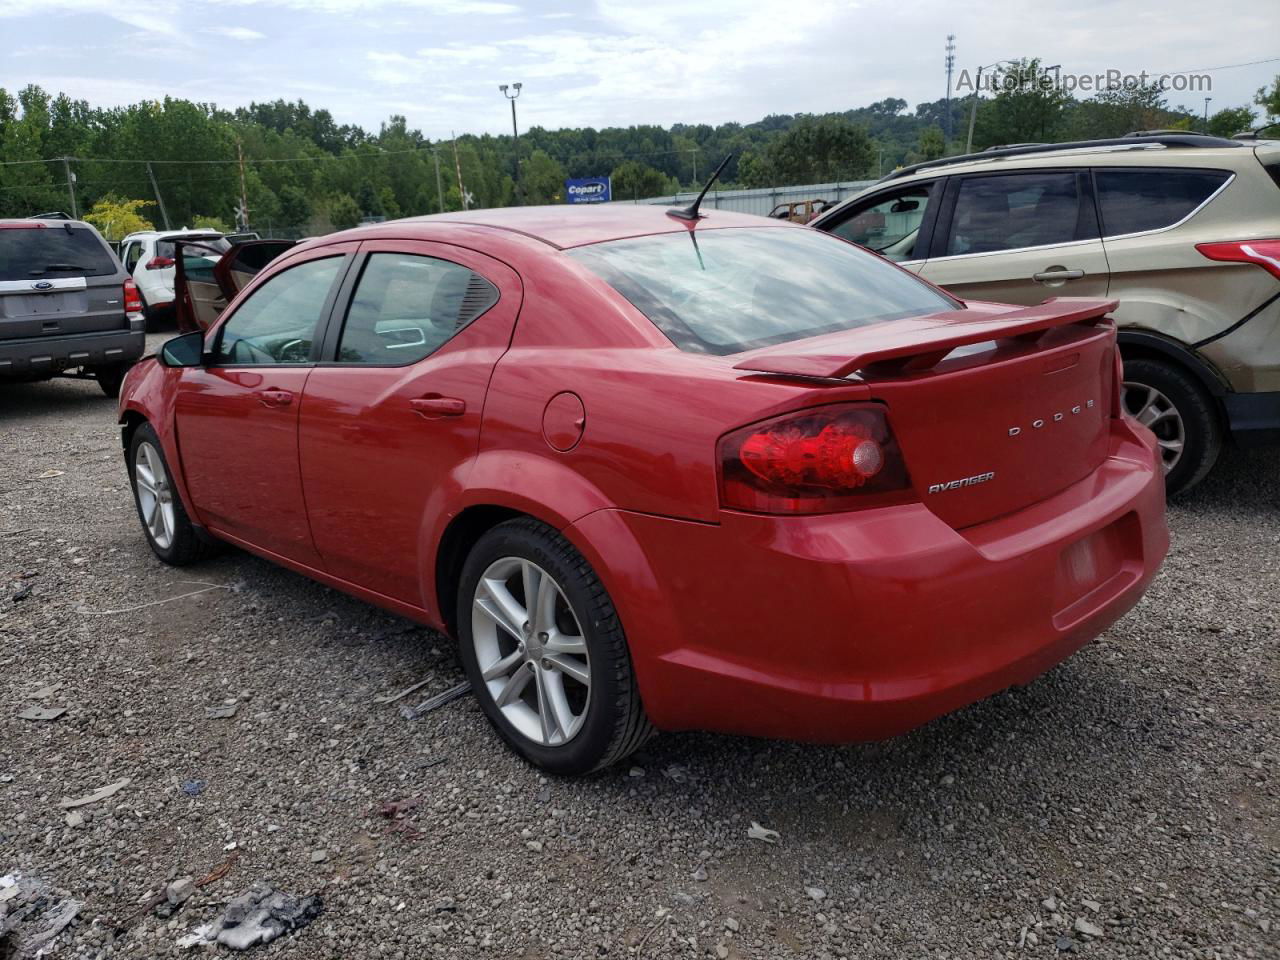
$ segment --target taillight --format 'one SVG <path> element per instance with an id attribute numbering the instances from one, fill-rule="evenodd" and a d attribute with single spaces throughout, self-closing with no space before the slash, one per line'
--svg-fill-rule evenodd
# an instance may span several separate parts
<path id="1" fill-rule="evenodd" d="M 125 312 L 131 315 L 141 313 L 143 308 L 141 298 L 136 285 L 132 279 L 126 279 L 123 284 L 123 296 Z"/>
<path id="2" fill-rule="evenodd" d="M 175 262 L 173 258 L 156 256 L 145 264 L 145 269 L 151 270 L 162 269 L 174 266 Z"/>
<path id="3" fill-rule="evenodd" d="M 813 514 L 886 505 L 914 500 L 906 465 L 881 406 L 839 404 L 793 413 L 737 430 L 723 437 L 718 445 L 722 503 L 726 508 L 765 513 Z"/>
<path id="4" fill-rule="evenodd" d="M 1280 280 L 1280 238 L 1267 239 L 1225 242 L 1201 243 L 1196 245 L 1197 251 L 1210 260 L 1225 262 L 1236 262 L 1249 263 L 1260 266 Z"/>

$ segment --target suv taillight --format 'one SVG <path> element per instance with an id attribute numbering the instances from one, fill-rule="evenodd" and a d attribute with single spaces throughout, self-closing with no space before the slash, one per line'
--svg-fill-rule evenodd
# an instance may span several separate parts
<path id="1" fill-rule="evenodd" d="M 123 283 L 123 296 L 125 312 L 129 315 L 140 314 L 142 311 L 142 301 L 135 282 L 131 279 L 126 279 Z"/>
<path id="2" fill-rule="evenodd" d="M 836 404 L 789 414 L 734 431 L 719 440 L 721 503 L 727 508 L 762 513 L 789 514 L 825 513 L 907 502 L 915 500 L 905 462 L 881 406 Z"/>
<path id="3" fill-rule="evenodd" d="M 1210 260 L 1228 262 L 1238 262 L 1255 264 L 1265 269 L 1275 277 L 1280 280 L 1280 238 L 1226 242 L 1202 243 L 1196 245 L 1197 251 Z"/>
<path id="4" fill-rule="evenodd" d="M 175 262 L 173 258 L 156 256 L 145 264 L 145 269 L 151 270 L 162 269 L 174 266 Z"/>

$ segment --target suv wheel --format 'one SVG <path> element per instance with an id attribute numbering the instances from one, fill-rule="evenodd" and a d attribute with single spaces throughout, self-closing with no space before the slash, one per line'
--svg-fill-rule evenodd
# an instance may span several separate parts
<path id="1" fill-rule="evenodd" d="M 158 437 L 150 424 L 144 423 L 135 430 L 131 439 L 128 456 L 129 475 L 134 491 L 136 508 L 149 544 L 159 560 L 174 566 L 186 566 L 203 559 L 214 551 L 214 545 L 201 537 L 187 515 L 180 496 L 173 487 L 170 473 Z"/>
<path id="2" fill-rule="evenodd" d="M 458 608 L 460 656 L 480 706 L 506 742 L 530 762 L 557 774 L 581 774 L 612 764 L 636 750 L 653 732 L 641 703 L 622 625 L 604 588 L 582 555 L 553 529 L 529 518 L 502 523 L 482 536 L 466 560 L 461 579 Z"/>
<path id="3" fill-rule="evenodd" d="M 116 364 L 112 365 L 92 368 L 100 388 L 107 397 L 118 398 L 124 377 L 130 366 L 129 364 Z"/>
<path id="4" fill-rule="evenodd" d="M 1167 493 L 1171 496 L 1188 491 L 1204 478 L 1217 461 L 1222 446 L 1222 427 L 1212 399 L 1191 376 L 1176 366 L 1150 359 L 1130 359 L 1124 361 L 1123 405 L 1126 412 L 1156 434 L 1165 473 Z"/>

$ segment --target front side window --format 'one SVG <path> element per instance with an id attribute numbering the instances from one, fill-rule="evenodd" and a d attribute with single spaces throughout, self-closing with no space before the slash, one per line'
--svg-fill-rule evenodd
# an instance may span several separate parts
<path id="1" fill-rule="evenodd" d="M 338 362 L 378 365 L 403 365 L 424 359 L 497 302 L 498 292 L 492 284 L 462 265 L 431 257 L 393 252 L 371 253 L 362 271 L 344 323 L 338 349 Z"/>
<path id="2" fill-rule="evenodd" d="M 344 257 L 335 256 L 305 262 L 269 278 L 244 301 L 221 328 L 215 353 L 215 363 L 231 365 L 254 364 L 300 364 L 310 362 L 311 349 L 326 301 L 337 277 Z"/>
<path id="3" fill-rule="evenodd" d="M 923 255 L 915 253 L 919 232 L 931 195 L 931 184 L 924 184 L 910 187 L 887 196 L 876 197 L 870 205 L 854 209 L 854 213 L 829 231 L 835 235 L 870 249 L 896 262 L 911 260 Z"/>
<path id="4" fill-rule="evenodd" d="M 1076 174 L 1072 172 L 1038 172 L 963 178 L 960 182 L 946 248 L 946 255 L 974 254 L 1066 243 L 1076 239 L 1080 205 Z"/>
<path id="5" fill-rule="evenodd" d="M 1164 169 L 1156 170 L 1119 169 L 1100 169 L 1095 171 L 1095 182 L 1103 224 L 1104 236 L 1118 236 L 1165 228 L 1180 221 L 1192 213 L 1226 182 L 1230 174 L 1224 171 Z"/>
<path id="6" fill-rule="evenodd" d="M 876 323 L 954 309 L 957 303 L 908 272 L 816 230 L 777 227 L 694 230 L 599 243 L 568 251 L 646 315 L 677 346 L 688 351 L 723 355 Z"/>

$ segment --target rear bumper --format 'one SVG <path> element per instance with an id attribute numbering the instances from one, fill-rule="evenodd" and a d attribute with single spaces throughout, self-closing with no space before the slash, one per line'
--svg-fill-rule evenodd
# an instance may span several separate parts
<path id="1" fill-rule="evenodd" d="M 957 532 L 920 504 L 828 516 L 784 518 L 725 513 L 719 526 L 616 511 L 599 511 L 582 518 L 567 531 L 601 571 L 626 628 L 646 709 L 660 729 L 695 728 L 790 739 L 839 742 L 893 736 L 1010 686 L 1028 682 L 1096 637 L 1137 602 L 1168 551 L 1163 482 L 1148 432 L 1114 421 L 1108 458 L 1096 472 L 1046 501 L 999 519 Z"/>
<path id="2" fill-rule="evenodd" d="M 1253 446 L 1280 443 L 1280 392 L 1260 393 L 1229 393 L 1222 398 L 1232 436 L 1243 446 Z"/>
<path id="3" fill-rule="evenodd" d="M 100 366 L 134 362 L 143 355 L 145 344 L 145 336 L 140 318 L 130 322 L 130 329 L 96 333 L 85 333 L 0 341 L 0 378 L 38 376 L 55 373 L 71 368 Z"/>

